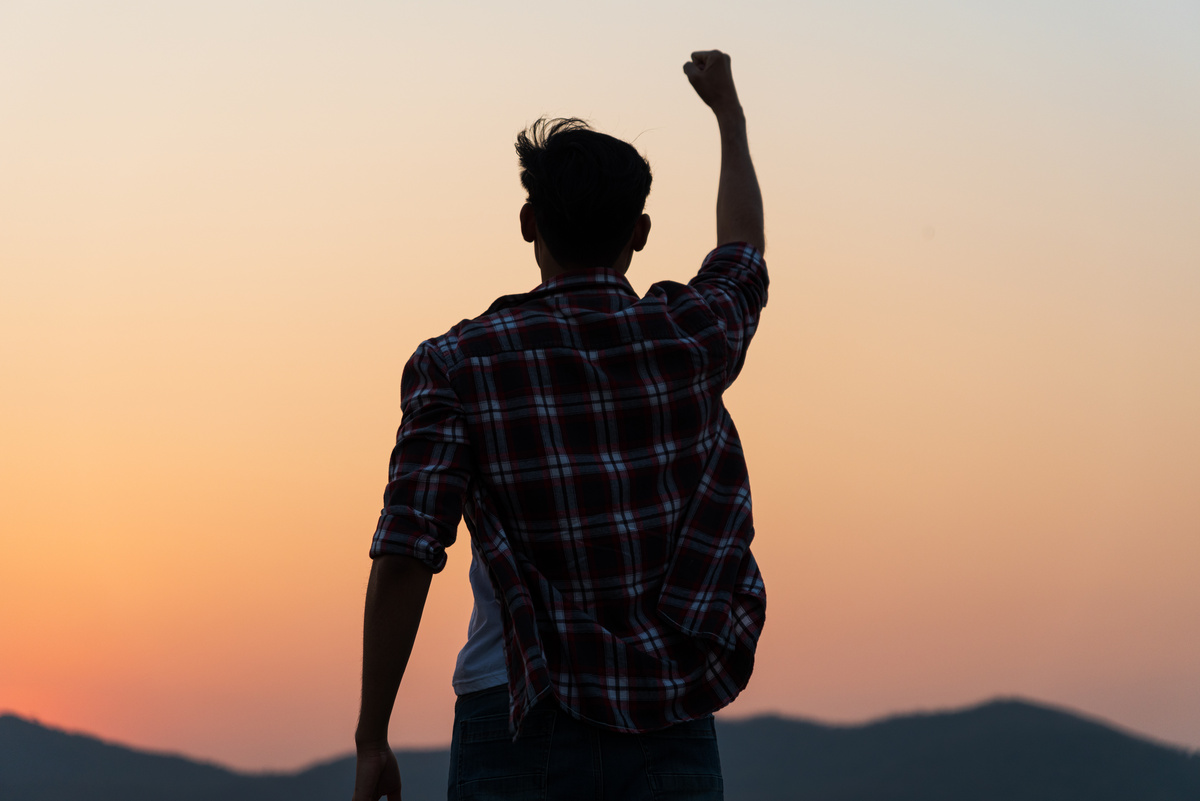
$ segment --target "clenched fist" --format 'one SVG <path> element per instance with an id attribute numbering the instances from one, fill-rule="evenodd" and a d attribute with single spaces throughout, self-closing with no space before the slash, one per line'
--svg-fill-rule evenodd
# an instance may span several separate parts
<path id="1" fill-rule="evenodd" d="M 690 61 L 684 64 L 683 69 L 693 87 L 702 100 L 717 114 L 741 108 L 732 76 L 730 56 L 718 50 L 692 52 Z"/>

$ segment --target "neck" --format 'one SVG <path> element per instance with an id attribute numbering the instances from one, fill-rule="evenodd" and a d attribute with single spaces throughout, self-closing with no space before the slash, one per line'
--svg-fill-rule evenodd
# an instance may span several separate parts
<path id="1" fill-rule="evenodd" d="M 535 242 L 535 257 L 540 270 L 542 284 L 560 275 L 601 270 L 616 272 L 623 275 L 628 271 L 632 258 L 632 248 L 626 248 L 611 265 L 604 267 L 586 267 L 582 268 L 571 265 L 563 265 L 553 256 L 539 237 Z"/>

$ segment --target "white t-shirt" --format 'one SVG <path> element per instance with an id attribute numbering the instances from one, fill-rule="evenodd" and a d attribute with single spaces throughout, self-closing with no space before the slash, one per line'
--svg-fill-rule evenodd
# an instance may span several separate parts
<path id="1" fill-rule="evenodd" d="M 482 560 L 473 542 L 471 544 L 472 560 L 469 570 L 469 579 L 474 598 L 474 605 L 469 625 L 467 642 L 459 652 L 452 682 L 456 694 L 460 695 L 507 684 L 507 672 L 503 647 L 503 636 L 500 605 Z"/>

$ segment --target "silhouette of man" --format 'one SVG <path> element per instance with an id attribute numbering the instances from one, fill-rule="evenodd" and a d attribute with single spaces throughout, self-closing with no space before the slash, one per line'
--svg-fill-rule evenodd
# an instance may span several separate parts
<path id="1" fill-rule="evenodd" d="M 418 346 L 402 377 L 402 421 L 390 464 L 384 507 L 373 541 L 364 628 L 363 678 L 354 801 L 399 798 L 401 779 L 386 737 L 389 718 L 419 624 L 432 574 L 441 570 L 461 518 L 470 529 L 475 610 L 454 677 L 456 700 L 449 799 L 720 799 L 724 795 L 712 713 L 732 701 L 749 680 L 765 613 L 765 588 L 749 547 L 753 535 L 749 483 L 739 440 L 721 397 L 741 369 L 767 295 L 762 202 L 728 56 L 716 50 L 694 53 L 683 71 L 717 119 L 721 142 L 716 247 L 690 283 L 658 282 L 640 299 L 623 276 L 648 239 L 651 219 L 642 212 L 651 184 L 650 167 L 632 146 L 572 120 L 541 120 L 517 138 L 526 202 L 519 213 L 522 236 L 532 244 L 543 283 L 527 294 L 500 297 L 484 314 Z"/>

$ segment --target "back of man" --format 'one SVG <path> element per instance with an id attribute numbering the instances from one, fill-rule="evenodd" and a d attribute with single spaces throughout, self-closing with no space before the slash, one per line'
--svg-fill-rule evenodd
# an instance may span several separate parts
<path id="1" fill-rule="evenodd" d="M 431 573 L 441 569 L 461 517 L 471 530 L 477 613 L 454 682 L 461 695 L 456 710 L 450 798 L 494 798 L 720 798 L 721 780 L 711 713 L 730 702 L 749 680 L 766 598 L 749 546 L 753 534 L 746 464 L 720 395 L 737 376 L 766 297 L 761 204 L 727 56 L 714 51 L 694 54 L 684 71 L 718 118 L 722 136 L 722 170 L 718 201 L 718 246 L 689 285 L 659 283 L 640 300 L 623 277 L 633 255 L 645 245 L 651 223 L 642 212 L 650 184 L 649 168 L 632 147 L 571 120 L 541 121 L 517 141 L 528 199 L 521 215 L 522 235 L 533 244 L 543 281 L 532 293 L 501 298 L 483 315 L 421 345 L 407 365 L 402 383 L 403 420 L 393 455 L 384 508 L 372 545 L 373 567 L 367 602 L 357 799 L 397 793 L 400 781 L 386 743 L 387 720 L 419 620 Z"/>

